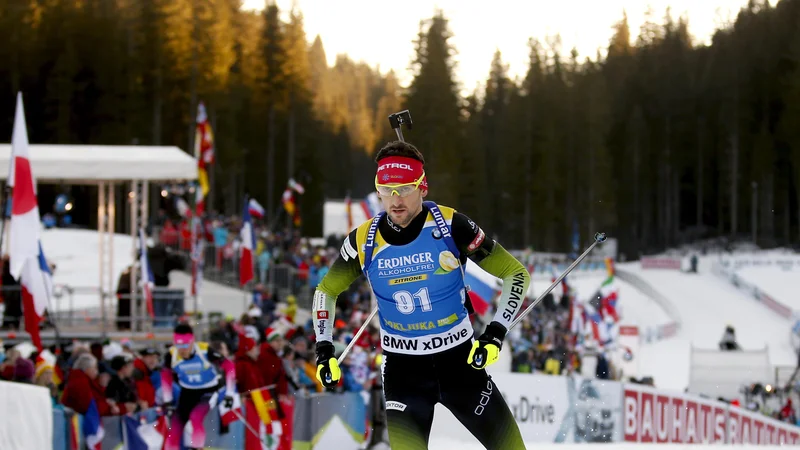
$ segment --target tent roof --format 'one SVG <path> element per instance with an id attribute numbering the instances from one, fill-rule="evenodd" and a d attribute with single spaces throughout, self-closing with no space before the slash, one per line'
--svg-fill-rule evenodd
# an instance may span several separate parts
<path id="1" fill-rule="evenodd" d="M 103 181 L 115 181 L 120 182 L 134 180 L 154 181 L 193 180 L 197 178 L 197 160 L 177 147 L 171 146 L 106 146 L 84 145 L 29 145 L 33 173 L 37 181 L 66 182 L 73 184 L 92 184 Z M 11 148 L 11 144 L 0 144 L 0 179 L 5 180 L 8 175 Z"/>

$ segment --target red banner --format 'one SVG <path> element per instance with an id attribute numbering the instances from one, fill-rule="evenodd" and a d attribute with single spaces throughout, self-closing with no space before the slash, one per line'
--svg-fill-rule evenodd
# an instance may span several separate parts
<path id="1" fill-rule="evenodd" d="M 644 257 L 640 259 L 641 268 L 646 269 L 660 269 L 681 270 L 682 264 L 681 260 L 676 258 L 656 257 Z"/>
<path id="2" fill-rule="evenodd" d="M 779 422 L 766 416 L 748 411 L 717 401 L 681 394 L 660 392 L 645 386 L 625 385 L 623 405 L 624 423 L 624 440 L 628 442 L 657 443 L 709 444 L 716 443 L 740 443 L 765 445 L 800 444 L 800 428 Z"/>

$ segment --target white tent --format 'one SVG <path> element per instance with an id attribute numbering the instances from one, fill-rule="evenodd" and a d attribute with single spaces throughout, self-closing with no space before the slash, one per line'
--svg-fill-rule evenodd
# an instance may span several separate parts
<path id="1" fill-rule="evenodd" d="M 62 183 L 74 185 L 93 185 L 98 187 L 98 193 L 99 275 L 99 291 L 101 314 L 105 319 L 106 300 L 113 294 L 114 286 L 113 262 L 116 207 L 115 186 L 128 185 L 127 202 L 131 212 L 131 235 L 135 250 L 138 224 L 148 222 L 148 189 L 151 182 L 176 182 L 197 180 L 197 160 L 177 147 L 171 146 L 106 146 L 84 145 L 29 145 L 30 156 L 33 174 L 38 183 Z M 7 179 L 12 148 L 10 144 L 0 144 L 0 179 Z M 131 282 L 131 297 L 135 295 L 138 287 L 133 270 Z M 107 323 L 103 319 L 103 332 Z"/>
<path id="2" fill-rule="evenodd" d="M 166 181 L 195 180 L 197 175 L 197 164 L 194 158 L 177 147 L 151 146 L 35 145 L 29 145 L 33 173 L 37 180 L 44 182 L 64 181 L 69 184 L 94 184 L 101 181 L 108 182 L 125 182 L 133 180 L 152 181 Z M 0 179 L 7 179 L 11 150 L 11 144 L 0 144 Z"/>

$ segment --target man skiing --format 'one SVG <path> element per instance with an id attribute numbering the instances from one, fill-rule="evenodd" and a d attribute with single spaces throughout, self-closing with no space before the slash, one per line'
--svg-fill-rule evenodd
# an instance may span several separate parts
<path id="1" fill-rule="evenodd" d="M 338 257 L 315 291 L 312 312 L 316 336 L 317 378 L 328 387 L 337 385 L 341 376 L 332 341 L 335 301 L 362 273 L 366 276 L 377 299 L 383 353 L 382 370 L 388 432 L 391 449 L 399 450 L 427 449 L 436 403 L 441 403 L 488 449 L 516 450 L 525 448 L 519 429 L 509 408 L 485 367 L 497 361 L 509 325 L 522 308 L 530 277 L 525 267 L 466 216 L 450 208 L 422 200 L 428 195 L 423 156 L 415 146 L 402 141 L 388 143 L 374 158 L 378 165 L 375 184 L 385 211 L 353 230 L 344 241 Z M 494 319 L 476 341 L 469 317 L 471 305 L 464 282 L 464 266 L 468 258 L 503 281 L 503 289 Z"/>
<path id="2" fill-rule="evenodd" d="M 235 384 L 235 365 L 203 342 L 195 342 L 193 330 L 189 324 L 178 324 L 174 330 L 173 345 L 165 357 L 164 367 L 162 371 L 162 401 L 167 407 L 171 418 L 164 448 L 168 450 L 176 450 L 180 448 L 204 448 L 206 435 L 204 427 L 204 420 L 209 410 L 221 400 L 228 409 L 234 406 Z M 184 429 L 187 423 L 191 423 L 191 433 L 185 433 Z"/>

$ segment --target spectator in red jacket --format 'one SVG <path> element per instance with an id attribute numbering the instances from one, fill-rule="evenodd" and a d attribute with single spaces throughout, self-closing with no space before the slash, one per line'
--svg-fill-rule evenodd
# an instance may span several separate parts
<path id="1" fill-rule="evenodd" d="M 266 329 L 266 342 L 261 343 L 260 352 L 258 359 L 258 363 L 264 384 L 269 385 L 275 384 L 277 393 L 280 398 L 288 398 L 288 385 L 286 372 L 281 357 L 278 352 L 282 350 L 285 342 L 279 331 L 273 328 Z"/>
<path id="2" fill-rule="evenodd" d="M 259 357 L 260 349 L 255 340 L 243 334 L 239 334 L 239 345 L 235 357 L 235 362 L 237 382 L 237 388 L 240 393 L 245 393 L 265 386 L 266 384 L 259 368 Z"/>
<path id="3" fill-rule="evenodd" d="M 781 410 L 779 414 L 779 419 L 782 421 L 794 424 L 797 422 L 795 411 L 793 407 L 792 400 L 791 398 L 787 398 L 787 400 L 785 404 Z"/>
<path id="4" fill-rule="evenodd" d="M 159 352 L 153 348 L 147 348 L 140 352 L 140 357 L 134 361 L 134 371 L 133 376 L 140 405 L 144 409 L 155 406 L 156 402 L 156 391 L 152 379 L 153 374 L 159 363 Z"/>
<path id="5" fill-rule="evenodd" d="M 104 393 L 104 389 L 97 380 L 98 374 L 97 358 L 87 353 L 77 358 L 69 374 L 61 400 L 63 405 L 72 409 L 80 414 L 86 414 L 89 408 L 91 400 L 94 399 L 101 416 L 119 415 L 134 411 L 137 406 L 131 402 L 121 405 L 113 405 L 109 403 Z"/>

